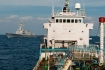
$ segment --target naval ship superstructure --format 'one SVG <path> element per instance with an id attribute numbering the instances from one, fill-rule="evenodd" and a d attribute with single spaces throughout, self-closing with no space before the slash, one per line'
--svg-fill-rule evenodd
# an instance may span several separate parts
<path id="1" fill-rule="evenodd" d="M 75 8 L 76 12 L 73 12 L 69 9 L 68 4 L 69 6 L 69 1 L 67 0 L 65 0 L 65 4 L 61 12 L 54 12 L 54 6 L 52 9 L 52 16 L 48 23 L 44 23 L 44 28 L 47 29 L 47 35 L 43 37 L 44 41 L 40 46 L 40 56 L 38 61 L 33 69 L 34 70 L 105 70 L 104 68 L 103 53 L 103 34 L 100 35 L 102 36 L 100 40 L 101 42 L 100 46 L 102 47 L 100 48 L 99 49 L 99 45 L 94 45 L 89 44 L 89 31 L 93 29 L 93 23 L 84 23 L 84 19 L 86 15 L 85 10 L 83 9 L 81 9 L 81 7 L 80 3 L 76 3 L 75 6 Z M 100 18 L 100 22 L 105 21 L 105 18 Z M 103 29 L 100 29 L 101 32 L 103 32 Z"/>
<path id="2" fill-rule="evenodd" d="M 8 38 L 19 37 L 36 37 L 38 35 L 33 33 L 32 33 L 28 30 L 23 30 L 22 26 L 23 26 L 22 20 L 19 24 L 19 28 L 17 29 L 16 33 L 6 33 L 6 34 Z"/>

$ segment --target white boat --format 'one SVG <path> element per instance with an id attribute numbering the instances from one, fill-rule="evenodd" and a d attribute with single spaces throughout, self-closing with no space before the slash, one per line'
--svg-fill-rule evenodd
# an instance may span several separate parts
<path id="1" fill-rule="evenodd" d="M 23 30 L 22 26 L 23 26 L 22 22 L 20 22 L 19 27 L 16 32 L 17 33 L 6 33 L 6 34 L 8 38 L 19 37 L 35 37 L 39 35 L 32 33 L 28 30 Z"/>
<path id="2" fill-rule="evenodd" d="M 89 31 L 93 29 L 93 23 L 84 23 L 84 18 L 86 17 L 85 12 L 85 10 L 81 8 L 81 4 L 80 3 L 76 3 L 75 6 L 75 11 L 77 12 L 72 12 L 72 10 L 68 8 L 69 1 L 67 0 L 65 0 L 65 6 L 64 6 L 62 11 L 60 12 L 54 12 L 54 8 L 52 8 L 52 15 L 50 19 L 50 22 L 46 23 L 45 22 L 43 28 L 47 29 L 47 33 L 45 37 L 43 38 L 44 42 L 40 45 L 40 56 L 38 61 L 33 69 L 34 70 L 105 70 L 105 61 L 103 50 L 104 43 L 103 32 L 103 21 L 105 24 L 105 18 L 101 17 L 100 20 L 101 23 L 102 21 L 102 24 L 100 24 L 100 34 L 101 36 L 100 41 L 100 46 L 98 45 L 89 44 Z"/>

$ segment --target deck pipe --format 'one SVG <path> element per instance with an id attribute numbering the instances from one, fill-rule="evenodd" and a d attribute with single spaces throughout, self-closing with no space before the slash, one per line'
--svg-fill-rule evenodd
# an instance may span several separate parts
<path id="1" fill-rule="evenodd" d="M 60 70 L 68 70 L 68 68 L 72 66 L 72 60 L 68 59 L 67 58 L 65 65 L 64 63 L 64 67 Z M 71 70 L 71 68 L 69 69 Z"/>

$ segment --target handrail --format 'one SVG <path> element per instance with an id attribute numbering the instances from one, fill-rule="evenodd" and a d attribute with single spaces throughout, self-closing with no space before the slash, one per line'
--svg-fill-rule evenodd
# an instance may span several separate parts
<path id="1" fill-rule="evenodd" d="M 59 64 L 58 63 L 59 67 L 58 65 L 57 70 L 61 70 L 59 69 L 64 65 L 60 65 L 61 63 L 64 64 L 65 61 L 64 61 L 67 57 L 70 52 L 68 51 L 64 58 L 60 60 Z"/>

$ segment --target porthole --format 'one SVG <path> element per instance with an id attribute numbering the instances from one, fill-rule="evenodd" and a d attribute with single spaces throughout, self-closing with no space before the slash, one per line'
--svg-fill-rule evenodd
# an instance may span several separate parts
<path id="1" fill-rule="evenodd" d="M 80 39 L 81 40 L 83 40 L 82 36 Z"/>

